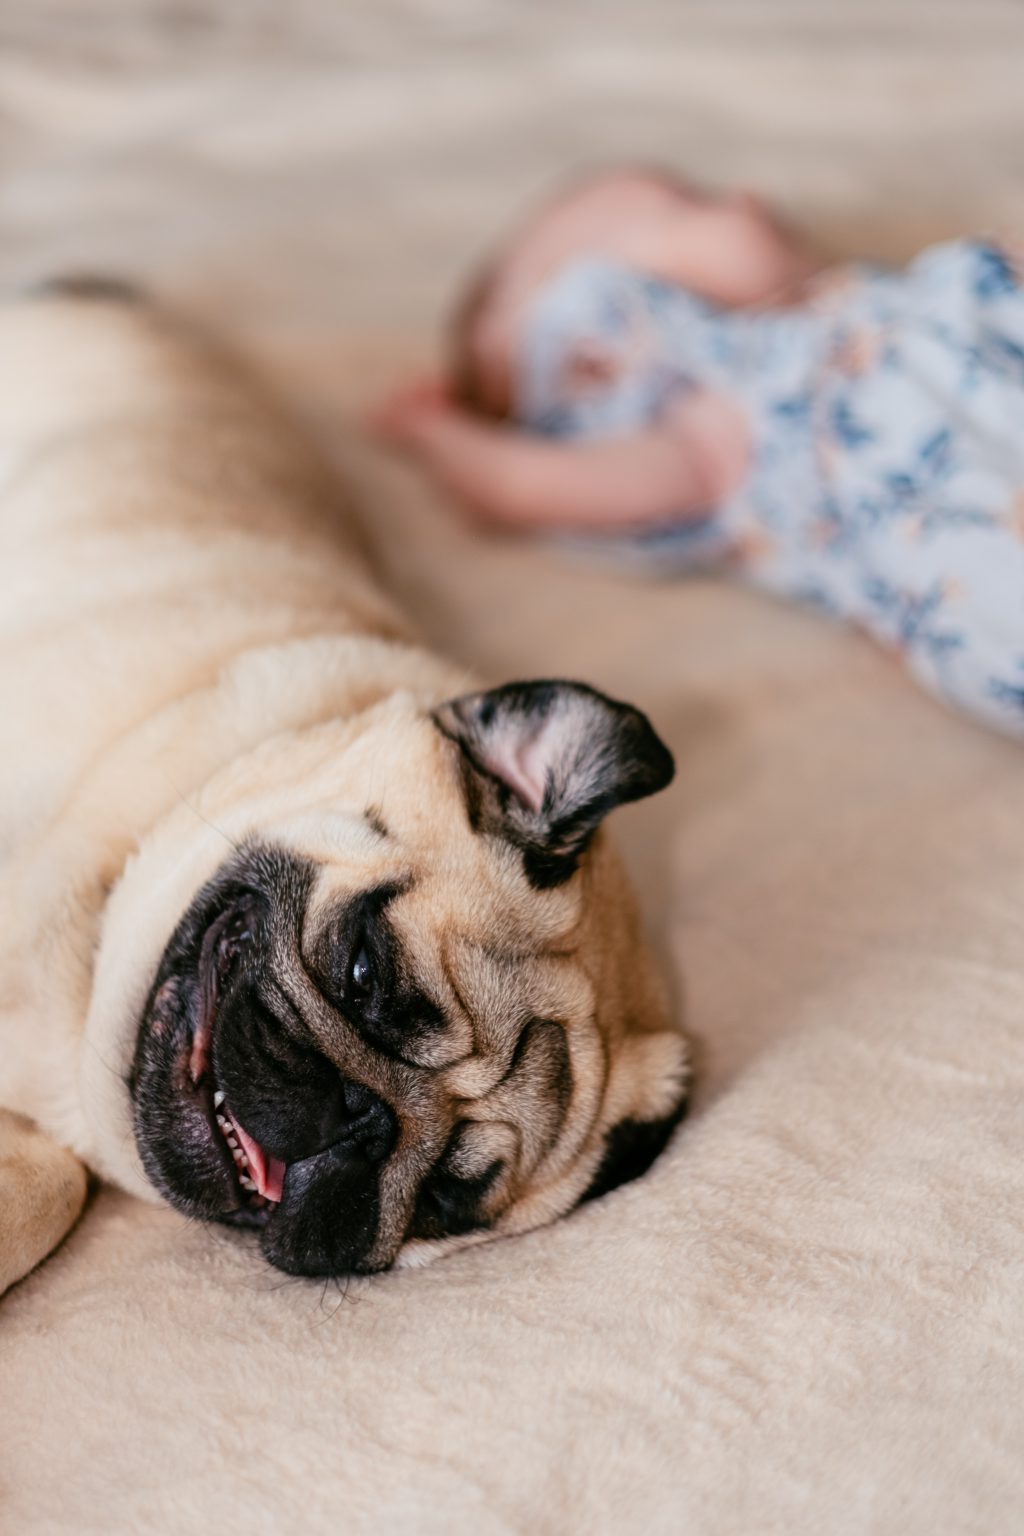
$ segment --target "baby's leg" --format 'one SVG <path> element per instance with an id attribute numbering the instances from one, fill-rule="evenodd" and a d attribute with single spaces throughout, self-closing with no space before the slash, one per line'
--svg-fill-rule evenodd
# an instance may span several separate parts
<path id="1" fill-rule="evenodd" d="M 0 1108 L 0 1294 L 25 1275 L 59 1244 L 80 1215 L 85 1200 L 87 1184 L 86 1172 L 80 1161 L 22 1117 Z"/>

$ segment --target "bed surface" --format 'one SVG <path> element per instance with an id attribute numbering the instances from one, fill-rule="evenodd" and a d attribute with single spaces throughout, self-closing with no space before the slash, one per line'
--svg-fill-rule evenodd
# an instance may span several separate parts
<path id="1" fill-rule="evenodd" d="M 1024 1507 L 1024 783 L 1020 750 L 946 715 L 856 635 L 713 581 L 647 586 L 466 533 L 415 477 L 359 440 L 358 409 L 405 366 L 429 360 L 436 317 L 459 273 L 509 211 L 570 166 L 617 154 L 668 159 L 698 175 L 761 187 L 839 249 L 899 257 L 927 238 L 1024 222 L 1024 13 L 1011 2 L 694 0 L 595 7 L 569 0 L 377 0 L 359 5 L 183 5 L 7 0 L 0 18 L 0 280 L 5 288 L 65 267 L 134 272 L 238 339 L 278 376 L 344 470 L 382 565 L 431 640 L 491 676 L 577 675 L 646 707 L 678 756 L 678 781 L 666 795 L 614 818 L 658 946 L 701 1047 L 692 1117 L 652 1175 L 546 1231 L 469 1251 L 433 1268 L 335 1287 L 275 1275 L 238 1241 L 104 1190 L 59 1254 L 0 1303 L 0 1530 L 13 1533 L 559 1533 L 1014 1533 Z"/>

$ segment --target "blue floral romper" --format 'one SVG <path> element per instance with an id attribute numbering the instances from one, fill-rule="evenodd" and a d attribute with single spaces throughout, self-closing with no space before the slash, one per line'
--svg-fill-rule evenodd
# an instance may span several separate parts
<path id="1" fill-rule="evenodd" d="M 800 308 L 725 312 L 670 284 L 600 258 L 576 262 L 558 272 L 534 302 L 525 329 L 517 380 L 517 416 L 528 429 L 563 439 L 606 437 L 652 424 L 672 397 L 699 384 L 730 395 L 746 407 L 754 439 L 752 468 L 741 491 L 701 521 L 664 525 L 607 544 L 664 572 L 726 562 L 755 584 L 852 620 L 903 655 L 912 674 L 933 693 L 998 728 L 1024 737 L 1024 289 L 1010 253 L 990 243 L 963 241 L 929 249 L 902 272 L 864 266 L 828 272 Z"/>

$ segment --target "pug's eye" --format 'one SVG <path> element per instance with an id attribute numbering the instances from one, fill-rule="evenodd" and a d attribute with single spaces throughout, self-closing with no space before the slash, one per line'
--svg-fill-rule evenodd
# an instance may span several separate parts
<path id="1" fill-rule="evenodd" d="M 365 945 L 361 945 L 352 961 L 349 972 L 349 980 L 350 988 L 357 998 L 365 997 L 369 993 L 372 983 L 372 972 L 369 957 L 366 950 Z"/>

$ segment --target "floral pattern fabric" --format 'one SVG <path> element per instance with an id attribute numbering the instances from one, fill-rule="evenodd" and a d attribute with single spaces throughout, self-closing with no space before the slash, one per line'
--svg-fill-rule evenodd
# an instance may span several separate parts
<path id="1" fill-rule="evenodd" d="M 751 582 L 857 623 L 901 655 L 919 681 L 947 701 L 1004 730 L 1024 737 L 1024 292 L 1013 253 L 988 242 L 962 241 L 929 249 L 902 272 L 864 265 L 825 273 L 799 308 L 755 311 L 723 311 L 670 284 L 602 259 L 586 259 L 565 268 L 545 287 L 528 316 L 518 374 L 518 416 L 529 429 L 567 440 L 624 433 L 655 422 L 673 398 L 699 384 L 730 394 L 746 407 L 754 442 L 751 468 L 741 492 L 697 522 L 691 518 L 601 542 L 609 552 L 662 573 L 725 562 Z"/>

